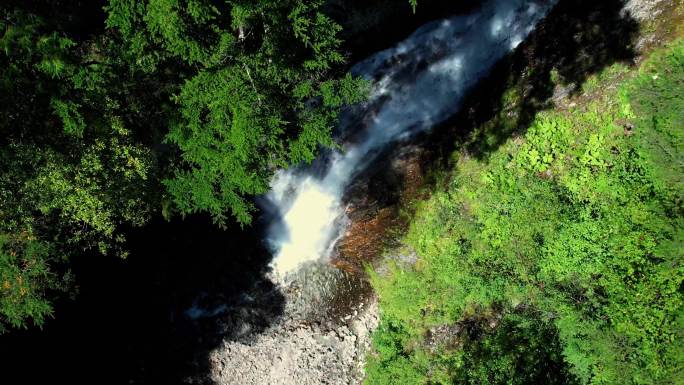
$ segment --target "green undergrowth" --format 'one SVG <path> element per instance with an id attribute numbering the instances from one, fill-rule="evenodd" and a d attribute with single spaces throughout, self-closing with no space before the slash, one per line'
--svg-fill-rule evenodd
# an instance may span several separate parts
<path id="1" fill-rule="evenodd" d="M 652 54 L 637 70 L 618 64 L 591 78 L 582 89 L 595 95 L 571 109 L 540 112 L 523 136 L 513 138 L 481 160 L 459 151 L 448 184 L 420 204 L 404 241 L 407 249 L 416 251 L 420 259 L 412 266 L 392 265 L 387 273 L 370 273 L 381 302 L 381 324 L 374 336 L 374 348 L 367 365 L 367 384 L 683 384 L 684 224 L 684 41 L 680 40 Z"/>

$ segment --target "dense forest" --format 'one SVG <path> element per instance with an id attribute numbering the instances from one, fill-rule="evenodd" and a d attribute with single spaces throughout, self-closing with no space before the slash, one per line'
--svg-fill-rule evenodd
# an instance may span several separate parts
<path id="1" fill-rule="evenodd" d="M 5 4 L 0 10 L 2 59 L 1 102 L 2 156 L 0 236 L 2 291 L 0 311 L 0 328 L 41 325 L 51 313 L 48 292 L 67 290 L 71 279 L 66 261 L 74 254 L 93 250 L 126 258 L 126 228 L 143 226 L 158 210 L 166 217 L 207 211 L 218 226 L 225 226 L 227 221 L 250 224 L 254 207 L 249 197 L 267 191 L 269 178 L 276 169 L 312 160 L 319 146 L 332 146 L 331 129 L 341 106 L 363 99 L 363 84 L 340 70 L 345 58 L 340 49 L 339 25 L 320 11 L 323 1 L 243 1 L 225 2 L 158 0 L 146 2 L 113 0 L 104 6 L 102 15 L 79 1 Z M 92 14 L 77 11 L 85 6 Z"/>
<path id="2" fill-rule="evenodd" d="M 516 69 L 516 78 L 490 79 L 490 94 L 475 95 L 495 106 L 496 113 L 478 121 L 451 144 L 455 149 L 434 171 L 423 198 L 406 204 L 407 226 L 389 254 L 416 255 L 366 266 L 382 315 L 365 368 L 366 384 L 684 384 L 684 30 L 672 23 L 665 42 L 649 51 L 638 65 L 618 60 L 604 66 L 571 68 L 587 72 L 578 83 L 559 66 L 542 70 L 550 87 L 574 85 L 578 90 L 565 105 L 528 111 L 529 78 L 539 69 Z M 54 319 L 56 301 L 78 301 L 80 277 L 72 272 L 74 258 L 131 258 L 131 239 L 154 223 L 193 218 L 177 232 L 190 233 L 198 218 L 220 231 L 250 228 L 259 214 L 255 198 L 269 191 L 269 182 L 278 170 L 312 162 L 323 150 L 340 148 L 333 133 L 342 109 L 368 98 L 369 82 L 348 73 L 350 63 L 409 33 L 396 24 L 384 36 L 368 37 L 371 27 L 354 25 L 347 17 L 352 7 L 370 7 L 376 1 L 276 0 L 59 0 L 29 1 L 11 0 L 0 3 L 0 320 L 0 335 L 40 329 Z M 397 0 L 395 6 L 408 15 L 446 6 L 437 1 Z M 412 28 L 431 18 L 429 12 L 405 22 Z M 479 1 L 460 1 L 464 10 Z M 605 32 L 609 40 L 625 31 Z"/>

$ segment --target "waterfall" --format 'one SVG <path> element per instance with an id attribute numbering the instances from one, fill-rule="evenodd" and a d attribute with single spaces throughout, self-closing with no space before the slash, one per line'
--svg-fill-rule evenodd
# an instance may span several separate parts
<path id="1" fill-rule="evenodd" d="M 494 64 L 519 45 L 554 5 L 556 0 L 491 0 L 486 2 L 473 14 L 433 22 L 421 27 L 405 40 L 394 47 L 377 53 L 354 66 L 351 71 L 355 75 L 364 77 L 372 82 L 372 91 L 368 101 L 341 114 L 339 131 L 343 133 L 358 133 L 342 150 L 330 153 L 324 170 L 311 168 L 282 170 L 275 175 L 267 199 L 277 210 L 278 217 L 268 230 L 267 240 L 275 252 L 272 266 L 276 275 L 284 277 L 295 271 L 304 263 L 328 258 L 336 241 L 343 235 L 346 221 L 342 197 L 351 180 L 372 161 L 379 151 L 391 143 L 429 129 L 456 113 L 466 92 L 491 70 Z"/>

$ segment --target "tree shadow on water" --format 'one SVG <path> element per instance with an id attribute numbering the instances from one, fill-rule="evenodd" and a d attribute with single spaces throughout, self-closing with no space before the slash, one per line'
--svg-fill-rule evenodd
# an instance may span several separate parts
<path id="1" fill-rule="evenodd" d="M 561 0 L 534 32 L 510 55 L 495 66 L 490 74 L 475 87 L 464 101 L 460 112 L 434 130 L 427 136 L 428 143 L 438 143 L 435 149 L 437 161 L 445 167 L 451 153 L 457 148 L 464 148 L 471 156 L 484 159 L 510 138 L 523 132 L 530 125 L 538 111 L 554 107 L 554 99 L 579 93 L 580 87 L 590 76 L 615 63 L 632 63 L 637 55 L 634 47 L 639 33 L 639 23 L 627 12 L 623 12 L 625 0 Z"/>
<path id="2" fill-rule="evenodd" d="M 46 323 L 44 330 L 33 329 L 13 332 L 0 337 L 0 357 L 3 361 L 3 377 L 21 379 L 20 383 L 180 384 L 185 383 L 213 384 L 208 375 L 211 368 L 210 353 L 227 340 L 247 340 L 262 332 L 282 315 L 285 298 L 265 275 L 272 255 L 263 247 L 260 228 L 219 230 L 208 217 L 194 216 L 169 222 L 159 219 L 144 228 L 130 233 L 131 254 L 127 260 L 96 255 L 73 260 L 73 268 L 80 291 L 74 300 L 65 299 L 56 305 L 55 318 Z"/>

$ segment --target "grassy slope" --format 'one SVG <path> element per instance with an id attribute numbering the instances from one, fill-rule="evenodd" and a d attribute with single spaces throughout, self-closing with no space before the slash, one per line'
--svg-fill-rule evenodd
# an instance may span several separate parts
<path id="1" fill-rule="evenodd" d="M 683 294 L 684 216 L 682 201 L 684 193 L 684 40 L 655 52 L 637 71 L 616 64 L 583 85 L 593 97 L 572 108 L 539 113 L 523 137 L 512 138 L 485 159 L 473 159 L 464 152 L 455 153 L 456 164 L 444 189 L 420 204 L 404 243 L 421 257 L 413 267 L 396 266 L 387 274 L 373 274 L 373 282 L 381 301 L 382 322 L 374 337 L 375 352 L 367 364 L 368 384 L 470 383 L 607 383 L 626 384 L 677 383 L 682 380 Z"/>

